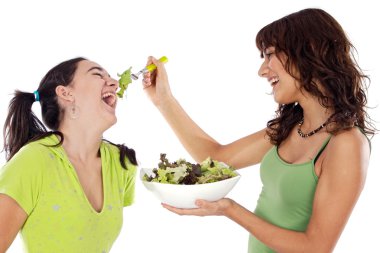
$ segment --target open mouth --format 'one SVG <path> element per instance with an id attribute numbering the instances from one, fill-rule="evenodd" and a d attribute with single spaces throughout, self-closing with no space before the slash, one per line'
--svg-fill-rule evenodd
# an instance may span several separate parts
<path id="1" fill-rule="evenodd" d="M 274 87 L 279 81 L 280 80 L 276 77 L 273 78 L 269 80 L 269 81 L 272 87 Z"/>
<path id="2" fill-rule="evenodd" d="M 113 108 L 115 108 L 117 99 L 114 93 L 109 92 L 105 92 L 107 93 L 102 94 L 102 98 L 103 102 L 104 102 L 109 106 Z"/>

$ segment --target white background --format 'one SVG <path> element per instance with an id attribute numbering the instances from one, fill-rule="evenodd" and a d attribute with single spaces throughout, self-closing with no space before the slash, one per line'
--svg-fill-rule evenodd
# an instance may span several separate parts
<path id="1" fill-rule="evenodd" d="M 0 121 L 4 122 L 8 103 L 15 89 L 32 92 L 36 89 L 43 75 L 56 64 L 73 57 L 83 56 L 99 63 L 114 76 L 132 65 L 135 72 L 144 66 L 147 56 L 167 56 L 170 61 L 166 64 L 173 93 L 196 122 L 212 136 L 222 143 L 227 143 L 263 128 L 274 113 L 276 106 L 271 96 L 268 83 L 256 75 L 261 60 L 255 45 L 255 36 L 261 27 L 292 12 L 309 7 L 323 8 L 335 17 L 341 24 L 358 51 L 360 65 L 373 80 L 369 90 L 369 106 L 379 106 L 378 29 L 375 25 L 380 23 L 379 15 L 372 1 L 355 1 L 355 3 L 332 1 L 209 1 L 203 0 L 181 1 L 136 0 L 113 1 L 71 1 L 13 0 L 0 2 L 0 104 Z M 246 252 L 248 232 L 224 217 L 183 217 L 170 213 L 137 181 L 136 204 L 124 210 L 124 226 L 111 252 L 163 252 L 167 253 L 182 252 Z M 136 82 L 129 87 L 127 99 L 118 102 L 118 123 L 105 133 L 105 137 L 116 143 L 124 143 L 136 150 L 141 167 L 156 166 L 161 152 L 167 153 L 170 160 L 181 157 L 192 160 L 142 90 L 140 82 Z M 379 137 L 374 137 L 372 155 L 365 188 L 338 243 L 335 252 L 379 252 L 378 235 L 380 209 L 377 196 L 380 192 L 379 175 Z M 261 188 L 258 165 L 240 170 L 242 177 L 229 196 L 249 209 L 253 210 Z M 23 246 L 18 237 L 8 252 L 20 252 Z M 376 108 L 369 111 L 374 119 L 380 120 L 380 109 Z M 36 103 L 33 108 L 38 115 L 41 107 Z M 1 164 L 5 164 L 4 153 L 0 153 Z"/>

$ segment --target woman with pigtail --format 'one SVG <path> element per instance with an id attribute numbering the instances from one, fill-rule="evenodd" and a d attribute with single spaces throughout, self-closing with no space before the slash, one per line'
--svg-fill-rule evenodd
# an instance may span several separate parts
<path id="1" fill-rule="evenodd" d="M 5 252 L 20 230 L 27 252 L 108 252 L 119 233 L 122 225 L 123 207 L 131 205 L 133 201 L 137 160 L 134 150 L 122 145 L 116 145 L 103 139 L 103 132 L 116 123 L 115 109 L 117 104 L 116 92 L 118 88 L 118 82 L 114 79 L 98 64 L 83 58 L 76 58 L 61 63 L 50 70 L 42 80 L 37 90 L 32 93 L 17 91 L 9 106 L 9 111 L 4 128 L 4 149 L 6 153 L 7 162 L 0 172 L 0 252 Z M 41 104 L 42 123 L 31 110 L 34 102 Z"/>

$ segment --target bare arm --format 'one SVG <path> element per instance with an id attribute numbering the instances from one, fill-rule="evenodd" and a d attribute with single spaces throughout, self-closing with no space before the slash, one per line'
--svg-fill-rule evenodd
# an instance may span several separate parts
<path id="1" fill-rule="evenodd" d="M 272 146 L 269 141 L 265 136 L 265 129 L 245 137 L 227 145 L 222 145 L 215 140 L 205 132 L 191 119 L 171 93 L 166 72 L 162 63 L 153 59 L 153 63 L 157 65 L 157 71 L 151 76 L 148 72 L 144 77 L 144 81 L 145 89 L 148 95 L 164 117 L 185 148 L 197 162 L 200 162 L 209 156 L 217 160 L 222 161 L 236 168 L 241 168 L 259 163 L 264 155 Z"/>
<path id="2" fill-rule="evenodd" d="M 9 247 L 15 238 L 17 234 L 23 225 L 27 218 L 27 214 L 25 212 L 17 203 L 17 202 L 10 197 L 4 194 L 0 194 L 0 253 L 4 253 Z"/>
<path id="3" fill-rule="evenodd" d="M 283 253 L 312 252 L 332 252 L 345 226 L 363 188 L 366 176 L 369 158 L 369 148 L 367 140 L 356 128 L 347 132 L 340 134 L 332 139 L 328 145 L 326 155 L 323 161 L 322 174 L 320 177 L 316 191 L 313 206 L 313 213 L 310 220 L 308 228 L 305 232 L 297 232 L 280 228 L 269 223 L 253 214 L 248 210 L 231 200 L 225 199 L 215 202 L 198 201 L 200 209 L 189 210 L 172 208 L 164 205 L 168 209 L 179 214 L 203 215 L 224 215 L 231 219 L 243 227 L 266 245 L 278 252 Z"/>

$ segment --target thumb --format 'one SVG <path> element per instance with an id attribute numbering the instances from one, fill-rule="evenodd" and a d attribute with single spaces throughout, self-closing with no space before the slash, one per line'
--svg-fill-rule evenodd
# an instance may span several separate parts
<path id="1" fill-rule="evenodd" d="M 199 199 L 200 200 L 196 200 L 195 204 L 200 208 L 207 208 L 208 204 L 207 201 Z"/>
<path id="2" fill-rule="evenodd" d="M 147 66 L 153 63 L 152 58 L 154 57 L 150 56 L 147 58 L 147 61 L 146 66 Z"/>
<path id="3" fill-rule="evenodd" d="M 161 75 L 165 77 L 165 79 L 167 75 L 166 72 L 164 65 L 164 63 L 163 63 L 157 59 L 153 57 L 151 57 L 151 59 L 154 65 L 156 65 L 157 69 L 158 76 L 159 75 Z"/>
<path id="4" fill-rule="evenodd" d="M 152 56 L 151 57 L 150 55 L 149 60 L 153 62 L 152 63 L 158 67 L 158 64 L 161 63 L 159 60 Z"/>

